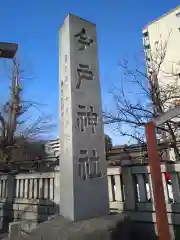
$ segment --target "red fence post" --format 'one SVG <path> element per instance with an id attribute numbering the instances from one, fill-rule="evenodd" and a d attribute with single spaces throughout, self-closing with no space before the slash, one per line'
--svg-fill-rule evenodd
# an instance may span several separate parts
<path id="1" fill-rule="evenodd" d="M 151 175 L 153 192 L 155 205 L 155 209 L 157 225 L 158 236 L 160 240 L 170 240 L 171 238 L 168 221 L 166 207 L 164 193 L 162 178 L 161 168 L 159 154 L 158 156 L 157 144 L 155 126 L 153 122 L 149 122 L 146 126 L 146 137 L 147 141 L 148 159 L 149 164 L 150 168 L 150 173 Z"/>

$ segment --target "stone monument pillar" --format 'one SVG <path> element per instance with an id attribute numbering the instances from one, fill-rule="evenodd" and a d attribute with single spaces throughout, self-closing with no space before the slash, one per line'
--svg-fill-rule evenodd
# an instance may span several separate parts
<path id="1" fill-rule="evenodd" d="M 60 214 L 66 218 L 75 221 L 89 219 L 93 217 L 100 217 L 108 214 L 109 210 L 108 190 L 107 179 L 107 164 L 105 159 L 104 140 L 104 134 L 102 120 L 102 112 L 98 63 L 97 43 L 96 30 L 96 25 L 90 22 L 84 20 L 76 16 L 69 14 L 65 19 L 64 23 L 61 27 L 60 32 L 60 74 L 61 96 L 61 124 L 60 129 L 61 133 L 60 176 Z"/>

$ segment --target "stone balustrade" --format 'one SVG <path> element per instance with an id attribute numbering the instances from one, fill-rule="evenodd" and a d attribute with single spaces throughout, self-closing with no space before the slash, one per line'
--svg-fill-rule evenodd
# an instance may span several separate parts
<path id="1" fill-rule="evenodd" d="M 129 214 L 133 220 L 143 222 L 151 222 L 156 223 L 155 211 L 154 204 L 154 197 L 153 197 L 151 180 L 150 169 L 148 165 L 144 166 L 134 166 L 114 167 L 108 168 L 108 183 L 109 191 L 110 209 L 113 211 L 121 211 L 125 212 Z M 180 163 L 176 163 L 174 164 L 162 164 L 161 167 L 162 176 L 164 189 L 164 193 L 167 210 L 169 224 L 180 225 L 180 187 L 179 183 L 180 177 Z M 164 174 L 168 171 L 171 175 L 171 182 L 169 185 Z"/>
<path id="2" fill-rule="evenodd" d="M 59 172 L 55 171 L 56 172 L 42 173 L 31 173 L 12 175 L 0 175 L 0 188 L 1 218 L 12 213 L 12 219 L 19 220 L 24 220 L 36 223 L 46 220 L 53 215 L 58 213 L 59 199 L 60 199 Z M 132 166 L 110 167 L 107 169 L 109 195 L 110 211 L 122 211 L 127 213 L 136 221 L 150 222 L 155 223 L 156 221 L 154 209 L 154 204 L 152 191 L 150 170 L 148 165 L 130 165 Z M 162 164 L 161 168 L 164 187 L 164 192 L 168 215 L 169 224 L 180 224 L 180 188 L 179 181 L 180 163 L 176 163 L 174 164 Z M 171 185 L 167 184 L 165 176 L 166 171 L 167 172 L 171 173 Z"/>
<path id="3" fill-rule="evenodd" d="M 36 173 L 30 174 L 32 173 L 28 174 L 20 174 L 15 177 L 16 185 L 16 191 L 15 198 L 20 199 L 48 199 L 53 201 L 54 199 L 54 183 L 55 173 L 42 173 L 44 174 Z"/>

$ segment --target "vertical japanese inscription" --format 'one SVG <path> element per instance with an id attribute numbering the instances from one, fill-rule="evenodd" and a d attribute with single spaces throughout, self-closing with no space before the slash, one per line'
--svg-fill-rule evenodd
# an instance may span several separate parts
<path id="1" fill-rule="evenodd" d="M 78 105 L 79 111 L 77 113 L 77 127 L 80 131 L 81 132 L 85 132 L 87 128 L 91 128 L 91 130 L 92 134 L 96 133 L 96 127 L 98 124 L 98 114 L 94 112 L 94 109 L 91 105 L 89 108 L 83 105 Z"/>
<path id="2" fill-rule="evenodd" d="M 69 142 L 71 137 L 70 136 L 68 129 L 69 121 L 69 113 L 70 115 L 69 109 L 69 105 L 70 103 L 68 93 L 69 89 L 68 88 L 69 83 L 68 62 L 68 55 L 66 54 L 64 54 L 63 61 L 63 77 L 61 81 L 61 109 L 62 125 L 61 125 L 63 128 L 63 141 L 65 142 L 64 147 L 64 153 L 67 154 L 69 153 L 69 149 L 68 142 Z"/>
<path id="3" fill-rule="evenodd" d="M 98 178 L 102 176 L 99 165 L 100 163 L 100 159 L 96 150 L 94 149 L 89 152 L 88 153 L 89 150 L 87 146 L 87 149 L 81 149 L 79 153 L 81 155 L 77 158 L 78 160 L 78 173 L 81 180 L 85 180 L 89 179 Z M 86 132 L 87 129 L 90 129 L 92 134 L 96 134 L 96 127 L 98 124 L 98 119 L 99 121 L 98 115 L 95 111 L 93 106 L 78 105 L 78 109 L 76 115 L 76 127 L 79 129 L 80 133 Z M 85 82 L 93 82 L 94 80 L 94 75 L 92 70 L 89 64 L 79 63 L 76 72 L 77 70 L 77 77 L 78 81 L 77 82 L 76 89 L 80 89 L 83 84 L 85 85 Z M 88 47 L 89 49 L 93 43 L 94 45 L 94 40 L 90 37 L 88 36 L 87 31 L 84 27 L 80 32 L 74 35 L 75 38 L 78 46 L 76 49 L 78 51 L 84 51 L 84 52 L 80 54 L 87 54 L 89 53 L 85 51 Z"/>
<path id="4" fill-rule="evenodd" d="M 64 116 L 64 106 L 65 108 L 64 104 L 65 104 L 64 98 L 65 86 L 68 82 L 68 78 L 67 71 L 68 67 L 67 62 L 68 64 L 67 58 L 67 54 L 65 54 L 63 64 L 64 62 L 64 67 L 63 71 L 64 75 L 64 79 L 61 79 L 61 116 Z"/>
<path id="5" fill-rule="evenodd" d="M 64 78 L 63 80 L 64 84 L 64 88 L 66 92 L 70 90 L 68 90 L 69 84 L 68 68 L 68 56 L 69 55 L 65 54 L 64 59 Z M 63 98 L 65 108 L 64 111 L 64 117 L 65 119 L 64 126 L 66 129 L 69 125 L 69 98 L 66 96 L 67 97 Z"/>
<path id="6" fill-rule="evenodd" d="M 77 50 L 82 51 L 86 49 L 91 46 L 94 42 L 92 38 L 87 35 L 85 28 L 81 28 L 83 29 L 78 33 L 74 35 L 75 38 L 78 44 L 78 46 Z"/>
<path id="7" fill-rule="evenodd" d="M 91 81 L 94 80 L 94 76 L 93 73 L 90 68 L 89 65 L 83 64 L 79 64 L 79 67 L 77 69 L 78 78 L 78 82 L 76 86 L 76 89 L 80 89 L 80 88 L 82 81 L 83 80 L 87 80 Z"/>
<path id="8" fill-rule="evenodd" d="M 68 82 L 68 78 L 69 80 L 68 75 L 68 58 L 67 54 L 65 54 L 64 61 L 64 77 L 63 81 L 64 79 L 64 84 L 67 84 Z"/>
<path id="9" fill-rule="evenodd" d="M 97 153 L 96 149 L 93 149 L 89 157 L 88 154 L 88 150 L 86 149 L 81 149 L 80 151 L 80 155 L 78 159 L 78 173 L 81 180 L 93 179 L 94 178 L 101 177 L 102 175 L 99 168 L 100 160 Z"/>
<path id="10" fill-rule="evenodd" d="M 93 39 L 89 36 L 87 35 L 86 30 L 85 28 L 81 28 L 83 29 L 78 33 L 74 35 L 75 39 L 78 44 L 77 50 L 80 51 L 82 51 L 88 48 L 94 43 Z M 83 79 L 84 80 L 94 80 L 94 76 L 92 71 L 91 70 L 89 65 L 87 64 L 79 64 L 78 68 L 77 69 L 78 78 L 78 82 L 76 86 L 76 89 L 80 89 L 80 87 Z"/>
<path id="11" fill-rule="evenodd" d="M 61 117 L 65 116 L 64 115 L 64 85 L 63 87 L 64 84 L 62 80 L 61 82 Z"/>

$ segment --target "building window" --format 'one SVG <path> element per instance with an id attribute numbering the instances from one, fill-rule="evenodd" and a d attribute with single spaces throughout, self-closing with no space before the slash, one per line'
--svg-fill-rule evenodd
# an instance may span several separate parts
<path id="1" fill-rule="evenodd" d="M 143 35 L 144 37 L 148 37 L 149 36 L 148 31 L 144 32 Z"/>
<path id="2" fill-rule="evenodd" d="M 150 62 L 150 57 L 146 56 L 146 61 Z"/>
<path id="3" fill-rule="evenodd" d="M 175 15 L 177 16 L 175 17 L 180 18 L 180 12 Z"/>
<path id="4" fill-rule="evenodd" d="M 144 45 L 145 50 L 146 49 L 150 49 L 150 44 L 146 44 L 148 45 Z"/>

